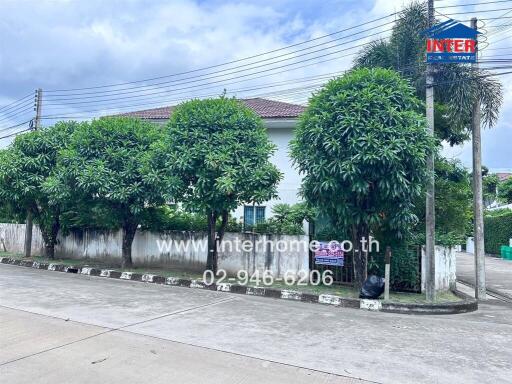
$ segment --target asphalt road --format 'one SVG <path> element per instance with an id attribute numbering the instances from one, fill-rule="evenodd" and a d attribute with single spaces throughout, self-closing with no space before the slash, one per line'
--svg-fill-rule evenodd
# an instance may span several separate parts
<path id="1" fill-rule="evenodd" d="M 490 289 L 499 293 L 503 296 L 509 298 L 512 302 L 512 261 L 489 256 L 485 258 L 486 270 L 486 286 Z M 474 255 L 460 251 L 457 255 L 457 278 L 461 279 L 471 284 L 475 285 L 475 276 Z"/>
<path id="2" fill-rule="evenodd" d="M 449 316 L 411 316 L 380 313 L 232 294 L 45 271 L 0 264 L 0 378 L 7 383 L 125 383 L 169 381 L 180 383 L 347 383 L 368 381 L 382 383 L 512 383 L 512 306 L 495 301 L 483 304 L 479 312 Z"/>

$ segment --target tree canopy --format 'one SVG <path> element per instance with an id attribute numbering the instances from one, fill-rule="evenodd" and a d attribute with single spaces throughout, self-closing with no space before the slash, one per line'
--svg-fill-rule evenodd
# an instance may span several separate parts
<path id="1" fill-rule="evenodd" d="M 48 180 L 45 185 L 45 190 L 56 202 L 72 202 L 78 200 L 84 202 L 97 203 L 109 208 L 117 213 L 123 229 L 122 266 L 127 267 L 132 265 L 131 246 L 143 213 L 148 207 L 161 205 L 173 199 L 172 186 L 168 184 L 168 179 L 160 177 L 160 170 L 153 168 L 150 160 L 152 152 L 163 138 L 163 130 L 151 123 L 129 117 L 108 117 L 79 124 L 70 139 L 69 146 L 60 152 L 55 176 Z"/>
<path id="2" fill-rule="evenodd" d="M 512 203 L 512 178 L 509 178 L 504 181 L 498 184 L 498 197 L 503 203 L 508 204 Z"/>
<path id="3" fill-rule="evenodd" d="M 9 148 L 0 153 L 0 199 L 9 204 L 11 212 L 19 215 L 23 212 L 29 211 L 40 228 L 45 245 L 46 257 L 54 258 L 54 249 L 58 233 L 60 229 L 60 222 L 62 211 L 62 205 L 58 202 L 51 200 L 43 189 L 44 185 L 54 174 L 59 151 L 66 147 L 72 134 L 79 124 L 74 122 L 60 122 L 51 127 L 31 132 L 17 136 Z"/>
<path id="4" fill-rule="evenodd" d="M 167 143 L 163 149 L 161 156 L 157 156 L 156 161 L 162 162 L 170 177 L 174 177 L 175 186 L 181 201 L 186 207 L 205 214 L 208 219 L 209 248 L 207 269 L 217 271 L 217 247 L 222 238 L 228 218 L 228 213 L 244 203 L 260 203 L 277 196 L 276 187 L 282 175 L 269 159 L 275 148 L 270 141 L 260 118 L 251 110 L 237 100 L 223 97 L 216 99 L 194 100 L 181 104 L 174 110 L 167 126 Z M 215 225 L 218 218 L 222 220 L 217 239 L 215 233 Z"/>
<path id="5" fill-rule="evenodd" d="M 314 94 L 300 121 L 291 145 L 291 154 L 298 169 L 303 174 L 302 193 L 306 200 L 326 215 L 334 226 L 347 229 L 351 234 L 351 240 L 358 243 L 363 236 L 366 240 L 373 229 L 387 227 L 399 235 L 407 232 L 417 219 L 413 212 L 415 198 L 421 193 L 426 175 L 426 156 L 435 150 L 435 142 L 426 129 L 426 121 L 421 112 L 421 104 L 414 94 L 414 89 L 394 71 L 380 68 L 371 69 L 361 68 L 352 71 L 339 78 L 329 81 L 318 93 Z M 365 278 L 367 254 L 355 244 L 360 249 L 354 256 L 354 276 L 357 284 L 361 285 Z"/>

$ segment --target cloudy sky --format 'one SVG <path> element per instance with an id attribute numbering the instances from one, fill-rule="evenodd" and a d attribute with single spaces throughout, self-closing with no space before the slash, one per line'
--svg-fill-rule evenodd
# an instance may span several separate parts
<path id="1" fill-rule="evenodd" d="M 239 97 L 259 96 L 292 102 L 305 103 L 312 89 L 331 77 L 349 68 L 359 46 L 373 39 L 387 37 L 394 17 L 389 15 L 400 9 L 408 0 L 310 0 L 246 0 L 234 1 L 200 0 L 148 0 L 144 1 L 90 0 L 1 0 L 0 8 L 0 137 L 26 128 L 28 124 L 21 124 L 33 117 L 31 93 L 37 88 L 43 88 L 43 125 L 50 124 L 56 118 L 89 118 L 119 111 L 136 110 L 174 104 L 191 96 L 202 97 L 219 95 L 224 90 Z M 498 126 L 483 133 L 483 162 L 491 168 L 512 168 L 512 157 L 508 154 L 512 135 L 512 76 L 505 76 L 500 78 L 505 85 L 505 103 Z M 488 56 L 512 52 L 512 19 L 485 20 L 489 44 Z M 470 15 L 452 15 L 464 21 L 471 16 L 486 18 L 512 15 L 512 1 L 474 6 L 438 9 L 443 13 L 475 11 Z M 446 155 L 461 159 L 467 166 L 471 166 L 471 147 L 467 146 L 446 149 Z M 464 1 L 444 0 L 435 4 L 444 7 L 466 3 Z M 0 146 L 9 143 L 8 139 L 0 139 Z M 485 3 L 491 0 L 476 0 L 469 3 Z M 325 37 L 321 37 L 341 30 L 347 31 Z M 4 106 L 28 96 L 10 107 Z M 307 44 L 299 44 L 310 39 L 317 39 Z"/>

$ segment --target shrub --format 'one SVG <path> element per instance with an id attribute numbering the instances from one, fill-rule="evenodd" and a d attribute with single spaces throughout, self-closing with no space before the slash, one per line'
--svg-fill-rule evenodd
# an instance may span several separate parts
<path id="1" fill-rule="evenodd" d="M 484 219 L 485 252 L 492 254 L 500 254 L 500 245 L 509 245 L 509 239 L 512 238 L 512 211 L 508 210 L 507 211 L 503 210 L 501 213 L 489 215 L 486 215 Z"/>

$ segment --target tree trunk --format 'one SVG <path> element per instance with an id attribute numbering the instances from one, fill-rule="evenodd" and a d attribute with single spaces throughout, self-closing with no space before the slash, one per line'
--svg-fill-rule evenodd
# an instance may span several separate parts
<path id="1" fill-rule="evenodd" d="M 367 277 L 367 264 L 369 245 L 370 244 L 366 243 L 366 249 L 363 249 L 361 239 L 364 238 L 368 241 L 369 234 L 369 230 L 366 226 L 362 226 L 358 227 L 354 226 L 352 230 L 353 254 L 354 287 L 359 291 Z"/>
<path id="2" fill-rule="evenodd" d="M 33 224 L 33 214 L 32 212 L 29 208 L 27 211 L 26 223 L 25 238 L 24 250 L 25 252 L 25 257 L 29 258 L 31 255 L 32 236 Z"/>
<path id="3" fill-rule="evenodd" d="M 45 257 L 49 259 L 55 259 L 55 246 L 57 242 L 57 238 L 60 228 L 59 212 L 53 219 L 50 228 L 44 228 L 41 225 L 41 231 L 45 247 Z"/>
<path id="4" fill-rule="evenodd" d="M 210 270 L 215 274 L 217 271 L 217 249 L 216 228 L 217 214 L 215 211 L 211 211 L 208 215 L 208 250 L 206 270 Z"/>
<path id="5" fill-rule="evenodd" d="M 133 264 L 132 261 L 132 244 L 134 239 L 138 224 L 133 218 L 125 220 L 123 227 L 122 250 L 122 254 L 121 267 L 124 268 L 131 268 Z"/>

